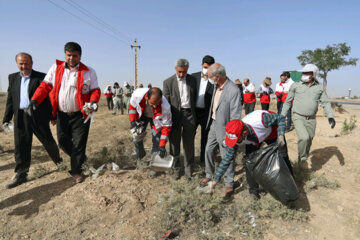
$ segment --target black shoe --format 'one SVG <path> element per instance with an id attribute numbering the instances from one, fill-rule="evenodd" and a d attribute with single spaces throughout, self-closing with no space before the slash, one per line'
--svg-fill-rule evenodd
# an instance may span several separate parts
<path id="1" fill-rule="evenodd" d="M 141 159 L 146 156 L 146 152 L 144 151 L 145 152 L 140 152 L 138 158 L 138 159 L 142 160 Z"/>
<path id="2" fill-rule="evenodd" d="M 181 176 L 181 172 L 180 174 L 181 169 L 180 168 L 177 168 L 173 169 L 173 170 L 171 174 L 171 177 L 175 180 L 181 179 L 180 178 Z"/>
<path id="3" fill-rule="evenodd" d="M 186 167 L 184 173 L 186 174 L 184 174 L 186 178 L 191 179 L 192 178 L 192 174 L 193 172 L 191 167 Z"/>
<path id="4" fill-rule="evenodd" d="M 26 182 L 27 182 L 27 178 L 25 174 L 25 176 L 23 175 L 21 176 L 15 176 L 15 177 L 12 182 L 6 185 L 6 188 L 9 189 L 13 188 Z"/>

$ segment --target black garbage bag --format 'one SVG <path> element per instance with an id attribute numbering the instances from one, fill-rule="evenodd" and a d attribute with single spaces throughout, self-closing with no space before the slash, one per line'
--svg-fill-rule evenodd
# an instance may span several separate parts
<path id="1" fill-rule="evenodd" d="M 293 201 L 297 200 L 299 196 L 299 192 L 293 177 L 288 167 L 283 158 L 282 152 L 278 143 L 274 143 L 266 147 L 258 150 L 247 155 L 245 159 L 245 164 L 254 180 L 265 190 L 271 194 L 275 198 L 285 204 Z"/>

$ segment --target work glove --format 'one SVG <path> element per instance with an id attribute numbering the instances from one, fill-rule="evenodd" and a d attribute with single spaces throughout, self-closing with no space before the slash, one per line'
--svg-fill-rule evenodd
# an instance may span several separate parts
<path id="1" fill-rule="evenodd" d="M 96 101 L 92 101 L 90 106 L 93 111 L 96 112 L 98 109 L 98 103 L 97 105 Z"/>
<path id="2" fill-rule="evenodd" d="M 277 98 L 280 98 L 284 95 L 282 93 L 278 95 L 277 94 Z"/>
<path id="3" fill-rule="evenodd" d="M 86 102 L 83 107 L 83 110 L 86 115 L 89 115 L 94 112 L 98 110 L 97 109 L 98 107 L 96 102 L 94 100 L 93 102 L 89 103 L 91 102 Z"/>
<path id="4" fill-rule="evenodd" d="M 145 137 L 147 132 L 145 130 L 143 127 L 143 122 L 137 121 L 131 121 L 130 123 L 130 127 L 131 127 L 130 131 L 133 137 L 133 140 L 137 142 L 138 142 L 142 141 Z"/>
<path id="5" fill-rule="evenodd" d="M 134 129 L 139 125 L 138 121 L 131 121 L 130 124 L 130 129 Z"/>
<path id="6" fill-rule="evenodd" d="M 33 116 L 34 111 L 37 109 L 37 104 L 36 100 L 31 100 L 29 104 L 27 109 L 25 109 L 25 111 L 30 117 Z"/>
<path id="7" fill-rule="evenodd" d="M 162 159 L 163 158 L 165 157 L 167 153 L 165 147 L 159 147 L 159 155 Z"/>
<path id="8" fill-rule="evenodd" d="M 336 123 L 334 118 L 328 118 L 328 121 L 331 126 L 332 129 L 335 127 Z"/>
<path id="9" fill-rule="evenodd" d="M 285 139 L 283 135 L 279 136 L 278 135 L 277 141 L 280 147 L 284 147 L 285 145 Z"/>
<path id="10" fill-rule="evenodd" d="M 2 126 L 3 130 L 6 132 L 12 132 L 13 131 L 13 127 L 11 123 L 7 122 L 4 122 Z"/>

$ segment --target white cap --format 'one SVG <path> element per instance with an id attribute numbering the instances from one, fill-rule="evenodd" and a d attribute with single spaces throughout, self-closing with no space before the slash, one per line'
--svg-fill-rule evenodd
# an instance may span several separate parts
<path id="1" fill-rule="evenodd" d="M 297 71 L 300 72 L 313 72 L 314 77 L 317 78 L 319 73 L 319 70 L 317 66 L 313 64 L 307 64 L 300 70 Z"/>
<path id="2" fill-rule="evenodd" d="M 128 86 L 129 85 L 128 82 L 124 82 L 124 87 Z"/>

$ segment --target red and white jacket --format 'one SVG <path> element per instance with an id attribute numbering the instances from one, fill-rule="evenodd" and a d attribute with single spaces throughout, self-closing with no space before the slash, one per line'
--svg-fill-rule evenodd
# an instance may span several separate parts
<path id="1" fill-rule="evenodd" d="M 113 95 L 113 93 L 111 89 L 109 90 L 107 87 L 104 91 L 105 98 L 106 97 L 112 97 Z"/>
<path id="2" fill-rule="evenodd" d="M 52 113 L 54 117 L 55 117 L 59 108 L 59 93 L 62 80 L 65 68 L 65 61 L 56 60 L 56 66 L 55 74 L 47 81 L 42 81 L 40 85 L 37 89 L 32 98 L 32 100 L 36 100 L 37 104 L 39 104 L 48 96 L 49 96 L 53 110 Z M 83 117 L 86 118 L 87 116 L 83 110 L 83 107 L 86 102 L 98 102 L 100 98 L 101 92 L 98 86 L 97 82 L 97 78 L 93 79 L 84 79 L 85 74 L 91 70 L 81 62 L 80 62 L 77 74 L 76 90 L 76 95 L 75 99 L 77 105 L 83 114 Z M 47 79 L 47 77 L 44 78 Z"/>
<path id="3" fill-rule="evenodd" d="M 260 97 L 260 102 L 263 103 L 270 103 L 270 94 L 274 93 L 273 92 L 272 88 L 269 87 L 271 86 L 265 86 L 262 84 L 261 84 L 259 89 Z M 266 94 L 263 93 L 268 93 Z"/>
<path id="4" fill-rule="evenodd" d="M 154 110 L 153 119 L 153 124 L 154 122 L 153 128 L 156 133 L 161 132 L 160 140 L 159 145 L 161 147 L 165 147 L 170 135 L 172 124 L 172 120 L 171 109 L 170 105 L 164 96 L 162 98 L 162 103 L 157 106 Z M 133 93 L 130 100 L 129 107 L 129 117 L 130 121 L 136 121 L 140 119 L 142 115 L 146 108 L 147 96 L 148 88 L 137 88 Z"/>
<path id="5" fill-rule="evenodd" d="M 244 100 L 244 104 L 256 102 L 256 98 L 255 91 L 256 91 L 255 86 L 253 83 L 249 83 L 248 86 L 245 86 L 244 84 L 243 94 Z M 248 93 L 245 92 L 248 91 Z"/>
<path id="6" fill-rule="evenodd" d="M 265 113 L 276 114 L 275 112 L 262 110 L 256 110 L 247 115 L 243 118 L 240 120 L 242 121 L 251 127 L 256 136 L 258 140 L 258 143 L 250 141 L 246 139 L 243 140 L 242 144 L 255 144 L 255 145 L 264 141 L 269 140 L 276 139 L 277 137 L 277 130 L 278 126 L 266 127 L 263 122 L 263 114 Z"/>
<path id="7" fill-rule="evenodd" d="M 277 99 L 278 102 L 285 102 L 286 99 L 288 95 L 289 91 L 289 90 L 291 86 L 294 82 L 290 77 L 289 79 L 284 82 L 285 83 L 280 82 L 276 84 L 275 93 L 276 97 L 277 96 L 281 94 L 282 94 L 282 97 Z"/>

